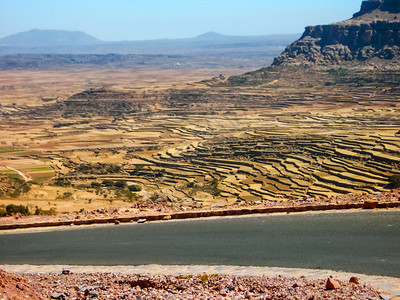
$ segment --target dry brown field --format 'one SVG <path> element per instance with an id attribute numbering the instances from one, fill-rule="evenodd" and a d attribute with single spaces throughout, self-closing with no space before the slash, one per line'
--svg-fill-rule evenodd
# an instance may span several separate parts
<path id="1" fill-rule="evenodd" d="M 226 76 L 241 74 L 251 70 L 243 69 L 96 69 L 75 69 L 71 70 L 50 71 L 48 70 L 43 71 L 25 70 L 0 70 L 0 90 L 1 104 L 32 105 L 42 105 L 51 99 L 58 99 L 62 100 L 87 89 L 98 88 L 105 86 L 149 87 L 154 87 L 159 85 L 178 86 L 193 82 L 199 81 L 223 74 Z"/>

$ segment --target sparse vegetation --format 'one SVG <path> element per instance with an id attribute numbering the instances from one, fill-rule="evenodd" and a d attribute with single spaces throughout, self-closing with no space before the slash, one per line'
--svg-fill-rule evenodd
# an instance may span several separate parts
<path id="1" fill-rule="evenodd" d="M 80 121 L 82 122 L 73 123 L 75 122 L 60 123 L 53 125 L 54 128 L 58 128 L 67 127 L 75 125 L 89 124 L 89 122 L 87 121 Z"/>
<path id="2" fill-rule="evenodd" d="M 31 188 L 31 184 L 26 182 L 23 179 L 22 180 L 18 174 L 0 174 L 0 197 L 10 197 L 14 198 L 18 197 L 23 194 L 26 194 Z"/>
<path id="3" fill-rule="evenodd" d="M 195 183 L 193 180 L 192 182 L 188 182 L 186 186 L 188 187 L 186 188 L 194 188 L 195 187 Z"/>
<path id="4" fill-rule="evenodd" d="M 203 283 L 201 284 L 207 284 L 209 280 L 209 276 L 205 273 L 203 274 L 199 277 L 201 282 Z"/>
<path id="5" fill-rule="evenodd" d="M 115 164 L 107 164 L 97 163 L 95 164 L 79 164 L 79 165 L 75 167 L 75 172 L 81 174 L 94 174 L 98 175 L 105 174 L 111 174 L 118 173 L 121 171 L 121 167 Z"/>
<path id="6" fill-rule="evenodd" d="M 391 189 L 393 189 L 400 188 L 400 175 L 394 175 L 390 177 L 389 178 L 389 183 L 386 188 Z"/>
<path id="7" fill-rule="evenodd" d="M 76 123 L 61 123 L 53 125 L 54 128 L 58 128 L 71 126 L 75 124 Z"/>
<path id="8" fill-rule="evenodd" d="M 218 180 L 214 178 L 208 187 L 210 189 L 210 193 L 214 196 L 220 196 L 221 191 L 218 187 L 219 183 Z"/>
<path id="9" fill-rule="evenodd" d="M 190 193 L 192 196 L 195 192 L 200 191 L 206 192 L 214 196 L 220 196 L 221 190 L 218 188 L 219 182 L 215 177 L 210 183 L 201 185 L 197 185 L 193 182 L 190 182 L 186 184 L 186 187 L 190 189 L 191 189 Z"/>
<path id="10" fill-rule="evenodd" d="M 62 178 L 58 178 L 53 184 L 55 186 L 63 187 L 67 187 L 71 186 L 71 182 L 68 180 Z"/>
<path id="11" fill-rule="evenodd" d="M 50 102 L 56 100 L 56 98 L 41 98 L 41 101 L 46 102 Z"/>
<path id="12" fill-rule="evenodd" d="M 228 79 L 228 83 L 233 86 L 242 85 L 246 84 L 248 80 L 246 77 L 240 76 L 230 76 Z"/>
<path id="13" fill-rule="evenodd" d="M 116 198 L 126 197 L 130 199 L 130 200 L 135 199 L 138 197 L 136 193 L 141 191 L 142 187 L 139 185 L 128 185 L 127 181 L 121 180 L 110 180 L 106 179 L 101 182 L 92 182 L 89 184 L 81 184 L 76 186 L 77 189 L 84 190 L 91 192 L 93 192 L 97 195 L 104 195 L 104 197 L 112 197 L 113 194 Z M 66 196 L 71 197 L 68 193 L 68 191 Z M 64 195 L 60 198 L 65 198 L 65 192 Z"/>
<path id="14" fill-rule="evenodd" d="M 45 210 L 40 208 L 37 206 L 36 206 L 34 214 L 37 215 L 48 215 L 46 216 L 56 215 L 57 212 L 56 211 L 54 208 L 50 208 L 49 210 Z"/>
<path id="15" fill-rule="evenodd" d="M 58 197 L 58 199 L 67 200 L 73 199 L 72 198 L 73 194 L 70 192 L 64 192 L 62 196 Z"/>
<path id="16" fill-rule="evenodd" d="M 0 217 L 10 216 L 12 215 L 19 214 L 24 215 L 26 216 L 30 214 L 28 206 L 18 205 L 10 204 L 6 206 L 5 207 L 5 208 L 0 207 Z"/>
<path id="17" fill-rule="evenodd" d="M 138 192 L 142 191 L 142 187 L 139 185 L 131 185 L 127 188 L 129 188 L 129 191 L 134 192 Z"/>

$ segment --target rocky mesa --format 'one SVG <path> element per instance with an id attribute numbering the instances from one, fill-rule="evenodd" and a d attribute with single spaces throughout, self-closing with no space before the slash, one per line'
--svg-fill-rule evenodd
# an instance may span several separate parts
<path id="1" fill-rule="evenodd" d="M 359 12 L 355 13 L 351 19 L 344 21 L 327 25 L 310 26 L 306 28 L 301 38 L 286 48 L 282 54 L 275 58 L 274 65 L 336 65 L 352 61 L 365 61 L 373 59 L 378 60 L 389 60 L 398 59 L 400 55 L 400 0 L 370 0 L 363 1 Z"/>

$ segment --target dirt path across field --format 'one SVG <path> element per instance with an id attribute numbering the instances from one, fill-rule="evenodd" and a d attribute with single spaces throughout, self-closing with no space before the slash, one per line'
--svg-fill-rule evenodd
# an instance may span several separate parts
<path id="1" fill-rule="evenodd" d="M 7 166 L 6 168 L 17 173 L 20 176 L 27 182 L 32 180 L 33 179 L 29 177 L 23 173 L 23 172 L 12 167 Z"/>

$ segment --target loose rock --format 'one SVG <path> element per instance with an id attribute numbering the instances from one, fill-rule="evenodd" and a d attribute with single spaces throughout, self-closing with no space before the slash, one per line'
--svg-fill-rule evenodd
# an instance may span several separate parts
<path id="1" fill-rule="evenodd" d="M 351 277 L 349 281 L 351 283 L 359 284 L 360 283 L 360 279 L 357 277 Z"/>
<path id="2" fill-rule="evenodd" d="M 341 288 L 333 290 L 324 290 L 325 280 L 308 280 L 304 277 L 296 278 L 253 276 L 239 276 L 208 274 L 174 276 L 170 275 L 130 275 L 115 273 L 101 273 L 79 274 L 74 273 L 68 276 L 64 276 L 60 274 L 27 274 L 23 276 L 32 282 L 41 290 L 45 299 L 49 299 L 56 285 L 59 290 L 68 291 L 68 299 L 200 299 L 294 299 L 298 300 L 321 299 L 366 299 L 370 297 L 374 299 L 379 299 L 379 294 L 369 285 L 357 285 L 346 282 L 341 283 Z M 327 279 L 334 283 L 334 278 Z"/>
<path id="3" fill-rule="evenodd" d="M 336 289 L 340 289 L 341 287 L 341 286 L 338 281 L 337 281 L 330 277 L 327 281 L 325 287 L 328 290 Z"/>
<path id="4" fill-rule="evenodd" d="M 60 293 L 54 292 L 55 293 L 51 294 L 50 298 L 53 299 L 64 299 L 68 296 L 64 293 Z"/>

